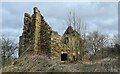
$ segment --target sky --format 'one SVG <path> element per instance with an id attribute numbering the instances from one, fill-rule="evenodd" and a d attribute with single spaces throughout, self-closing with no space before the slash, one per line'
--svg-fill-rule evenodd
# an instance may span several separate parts
<path id="1" fill-rule="evenodd" d="M 74 10 L 79 17 L 81 18 L 82 22 L 86 24 L 87 28 L 87 32 L 89 32 L 98 31 L 102 33 L 111 35 L 119 33 L 118 32 L 118 3 L 116 2 L 3 2 L 1 7 L 0 8 L 0 12 L 2 9 L 2 15 L 1 14 L 0 16 L 2 16 L 2 24 L 2 34 L 10 37 L 14 39 L 18 42 L 19 40 L 19 36 L 22 35 L 24 22 L 24 13 L 26 12 L 31 14 L 32 16 L 33 12 L 33 8 L 37 6 L 41 13 L 44 17 L 47 22 L 52 28 L 53 30 L 58 32 L 61 36 L 63 34 L 67 27 L 67 23 L 66 22 L 68 15 L 69 11 Z"/>

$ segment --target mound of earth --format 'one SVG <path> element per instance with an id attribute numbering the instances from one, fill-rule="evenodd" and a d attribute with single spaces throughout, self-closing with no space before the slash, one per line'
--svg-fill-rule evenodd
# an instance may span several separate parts
<path id="1" fill-rule="evenodd" d="M 72 62 L 74 63 L 64 62 L 65 63 L 61 62 L 57 62 L 57 60 L 51 60 L 47 57 L 44 55 L 27 55 L 23 57 L 21 57 L 19 58 L 12 63 L 12 65 L 7 66 L 1 70 L 4 72 L 117 72 L 118 70 L 118 63 L 117 58 L 115 59 L 106 58 L 104 59 L 92 62 L 88 61 L 87 63 L 86 61 L 80 62 Z"/>

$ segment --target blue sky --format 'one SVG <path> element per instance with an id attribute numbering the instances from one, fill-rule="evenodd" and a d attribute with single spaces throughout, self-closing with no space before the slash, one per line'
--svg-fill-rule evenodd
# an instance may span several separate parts
<path id="1" fill-rule="evenodd" d="M 33 12 L 33 7 L 38 7 L 41 13 L 44 17 L 45 19 L 52 28 L 52 29 L 56 31 L 61 35 L 62 35 L 67 27 L 67 23 L 66 22 L 68 14 L 70 10 L 75 10 L 76 14 L 81 17 L 82 21 L 86 24 L 87 28 L 87 32 L 97 31 L 101 31 L 100 32 L 112 35 L 113 34 L 117 34 L 118 30 L 118 3 L 116 2 L 4 2 L 3 4 L 2 2 L 2 7 L 0 7 L 0 10 L 2 10 L 2 32 L 3 34 L 12 38 L 14 38 L 18 41 L 20 35 L 22 34 L 24 22 L 24 13 L 26 12 L 32 14 Z"/>

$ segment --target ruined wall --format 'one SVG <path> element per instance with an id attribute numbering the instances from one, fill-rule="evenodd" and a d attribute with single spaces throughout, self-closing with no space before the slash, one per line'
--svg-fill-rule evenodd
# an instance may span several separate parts
<path id="1" fill-rule="evenodd" d="M 34 41 L 33 42 L 34 38 L 34 35 L 33 37 L 34 33 L 34 25 L 32 24 L 33 22 L 32 23 L 32 18 L 30 14 L 26 13 L 24 15 L 24 26 L 22 36 L 19 37 L 19 55 L 22 55 L 23 51 L 25 53 L 30 53 L 28 52 L 33 51 L 33 47 Z M 29 47 L 28 48 L 28 46 L 29 46 Z"/>
<path id="2" fill-rule="evenodd" d="M 41 22 L 41 18 L 40 11 L 39 12 L 38 8 L 35 7 L 34 10 L 34 14 L 32 15 L 33 17 L 33 22 L 35 23 L 33 23 L 35 26 L 35 33 L 34 31 L 35 35 L 34 34 L 35 37 L 34 50 L 37 54 L 37 52 L 40 52 L 41 47 L 39 46 L 40 44 L 40 36 L 41 24 L 42 26 Z"/>
<path id="3" fill-rule="evenodd" d="M 25 12 L 24 21 L 24 26 L 22 36 L 19 37 L 19 55 L 22 55 L 24 52 L 25 54 L 29 52 L 30 54 L 31 52 L 34 53 L 34 52 L 38 54 L 44 53 L 42 54 L 49 54 L 51 47 L 50 48 L 51 38 L 51 33 L 52 29 L 51 28 L 44 19 L 44 18 L 40 13 L 40 12 L 36 6 L 34 9 L 34 14 L 33 12 L 32 17 L 30 14 L 26 13 Z"/>
<path id="4" fill-rule="evenodd" d="M 60 59 L 61 51 L 63 49 L 61 41 L 61 37 L 57 32 L 53 31 L 52 30 L 51 39 L 51 55 L 50 55 L 52 59 L 55 59 L 57 56 L 57 59 Z"/>
<path id="5" fill-rule="evenodd" d="M 26 13 L 25 12 L 24 21 L 24 27 L 23 32 L 21 37 L 20 35 L 19 46 L 19 54 L 20 56 L 28 53 L 42 54 L 46 54 L 48 56 L 52 59 L 56 59 L 56 58 L 60 60 L 61 62 L 61 56 L 62 52 L 66 52 L 68 56 L 67 60 L 73 60 L 73 54 L 74 52 L 76 56 L 79 50 L 80 52 L 81 50 L 81 49 L 79 45 L 80 43 L 80 35 L 69 26 L 67 30 L 65 32 L 63 36 L 61 36 L 56 32 L 52 30 L 52 29 L 45 20 L 43 16 L 41 14 L 37 7 L 34 8 L 34 14 L 33 12 L 32 17 L 30 14 Z M 68 41 L 66 44 L 66 37 L 68 38 L 67 41 Z"/>
<path id="6" fill-rule="evenodd" d="M 62 37 L 62 41 L 66 48 L 67 47 L 69 50 L 70 48 L 69 52 L 70 56 L 69 54 L 69 59 L 72 60 L 73 60 L 73 56 L 75 56 L 75 58 L 79 60 L 80 59 L 82 59 L 82 54 L 83 56 L 82 52 L 83 53 L 82 49 L 83 50 L 80 45 L 81 45 L 81 42 L 82 40 L 79 33 L 77 31 L 73 30 L 73 29 L 70 25 L 65 32 Z M 64 49 L 65 49 L 65 48 L 64 47 Z"/>
<path id="7" fill-rule="evenodd" d="M 50 44 L 51 46 L 51 37 L 52 29 L 51 28 L 43 18 L 41 23 L 42 25 L 41 24 L 41 29 L 40 34 L 41 32 L 40 37 L 41 35 L 40 40 L 40 45 L 38 46 L 41 46 L 41 51 L 43 54 L 47 54 L 49 57 L 51 49 L 51 48 Z"/>

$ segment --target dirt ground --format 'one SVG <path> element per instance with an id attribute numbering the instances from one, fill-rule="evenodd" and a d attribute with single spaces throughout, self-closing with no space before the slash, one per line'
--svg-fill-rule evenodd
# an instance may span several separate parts
<path id="1" fill-rule="evenodd" d="M 43 55 L 44 56 L 34 55 L 29 55 L 25 56 L 16 60 L 12 63 L 12 65 L 7 66 L 1 70 L 4 72 L 118 72 L 118 60 L 117 56 L 116 58 L 106 58 L 99 60 L 95 61 L 91 62 L 93 61 L 85 61 L 71 62 L 73 63 L 69 62 L 57 62 L 57 60 L 51 60 L 47 57 Z"/>

